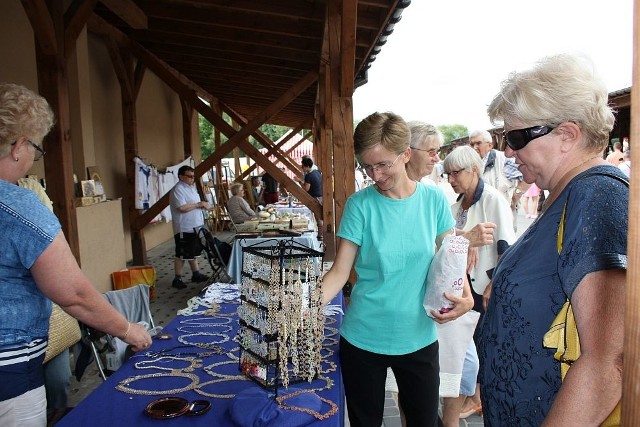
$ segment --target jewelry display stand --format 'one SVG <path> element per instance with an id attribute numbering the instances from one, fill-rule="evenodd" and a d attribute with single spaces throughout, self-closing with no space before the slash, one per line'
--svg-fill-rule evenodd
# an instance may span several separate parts
<path id="1" fill-rule="evenodd" d="M 266 389 L 274 391 L 277 397 L 279 387 L 304 381 L 311 381 L 317 377 L 320 368 L 321 358 L 320 352 L 324 338 L 324 317 L 321 307 L 322 297 L 321 293 L 322 261 L 323 253 L 291 240 L 274 240 L 273 245 L 269 241 L 243 247 L 241 302 L 238 312 L 240 326 L 238 336 L 240 347 L 239 367 L 242 373 Z"/>

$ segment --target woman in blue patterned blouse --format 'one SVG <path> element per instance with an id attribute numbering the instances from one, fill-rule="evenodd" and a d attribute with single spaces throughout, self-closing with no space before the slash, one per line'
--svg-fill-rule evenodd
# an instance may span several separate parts
<path id="1" fill-rule="evenodd" d="M 492 290 L 481 331 L 479 353 L 481 364 L 480 381 L 485 426 L 599 425 L 612 411 L 621 397 L 625 282 L 627 261 L 628 188 L 620 171 L 602 159 L 614 121 L 605 85 L 594 75 L 593 66 L 586 58 L 565 54 L 541 59 L 532 69 L 510 74 L 487 110 L 493 123 L 504 121 L 507 156 L 514 158 L 526 181 L 550 192 L 542 213 L 518 241 L 503 254 L 494 272 Z M 554 349 L 543 348 L 543 336 L 568 297 L 571 302 L 579 331 L 582 354 L 561 382 L 559 362 L 554 359 Z M 557 238 L 563 210 L 565 218 L 562 248 L 558 249 Z"/>

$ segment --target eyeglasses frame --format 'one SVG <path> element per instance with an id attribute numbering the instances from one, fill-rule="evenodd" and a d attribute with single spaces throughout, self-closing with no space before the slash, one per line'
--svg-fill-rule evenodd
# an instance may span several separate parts
<path id="1" fill-rule="evenodd" d="M 461 172 L 468 170 L 467 168 L 463 168 L 455 171 L 446 172 L 444 172 L 447 176 L 448 177 L 453 177 L 457 178 Z"/>
<path id="2" fill-rule="evenodd" d="M 36 144 L 30 140 L 26 139 L 27 143 L 33 147 L 36 151 L 37 153 L 34 157 L 34 161 L 38 161 L 43 158 L 46 153 L 46 152 L 40 145 Z M 15 140 L 11 145 L 16 145 L 18 141 L 19 140 Z"/>
<path id="3" fill-rule="evenodd" d="M 410 146 L 411 150 L 416 150 L 424 152 L 426 152 L 429 156 L 434 157 L 439 156 L 441 149 L 436 149 L 438 150 L 432 149 L 429 150 L 415 147 L 411 147 Z M 433 155 L 432 153 L 433 151 Z"/>
<path id="4" fill-rule="evenodd" d="M 383 173 L 387 172 L 390 168 L 394 166 L 397 161 L 404 153 L 403 151 L 395 158 L 393 162 L 389 163 L 390 162 L 382 162 L 377 165 L 371 165 L 361 164 L 361 165 L 369 177 L 374 171 L 379 171 Z"/>
<path id="5" fill-rule="evenodd" d="M 34 156 L 34 161 L 38 161 L 43 158 L 46 153 L 46 152 L 40 145 L 36 144 L 30 140 L 26 141 L 35 149 L 37 153 L 39 153 Z"/>

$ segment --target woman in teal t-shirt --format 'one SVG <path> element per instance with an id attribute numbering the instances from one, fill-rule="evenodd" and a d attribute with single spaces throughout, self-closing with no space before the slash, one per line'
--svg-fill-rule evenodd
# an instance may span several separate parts
<path id="1" fill-rule="evenodd" d="M 392 113 L 374 113 L 362 121 L 355 130 L 354 139 L 355 153 L 374 185 L 354 194 L 348 199 L 337 236 L 341 238 L 333 267 L 323 278 L 324 301 L 328 302 L 339 292 L 348 279 L 351 268 L 355 267 L 358 277 L 341 327 L 340 356 L 351 427 L 381 425 L 384 407 L 384 392 L 387 368 L 391 367 L 398 383 L 400 403 L 409 426 L 436 426 L 437 420 L 439 377 L 437 336 L 434 319 L 428 317 L 423 308 L 427 273 L 436 249 L 446 235 L 451 233 L 455 224 L 445 194 L 439 188 L 420 185 L 408 177 L 405 166 L 410 157 L 410 130 L 402 118 Z M 473 301 L 467 284 L 462 298 L 448 296 L 455 304 L 454 310 L 443 315 L 434 313 L 438 323 L 453 320 L 472 308 Z"/>

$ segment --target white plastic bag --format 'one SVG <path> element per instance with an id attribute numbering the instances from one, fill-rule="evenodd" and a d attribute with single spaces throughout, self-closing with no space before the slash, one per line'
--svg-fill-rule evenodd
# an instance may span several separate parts
<path id="1" fill-rule="evenodd" d="M 444 297 L 444 291 L 460 297 L 463 292 L 464 278 L 466 274 L 466 268 L 469 240 L 461 236 L 452 235 L 446 236 L 440 248 L 435 255 L 430 266 L 427 277 L 427 287 L 423 304 L 426 314 L 432 317 L 431 311 L 433 310 L 442 314 L 451 310 L 454 305 L 451 301 Z"/>

